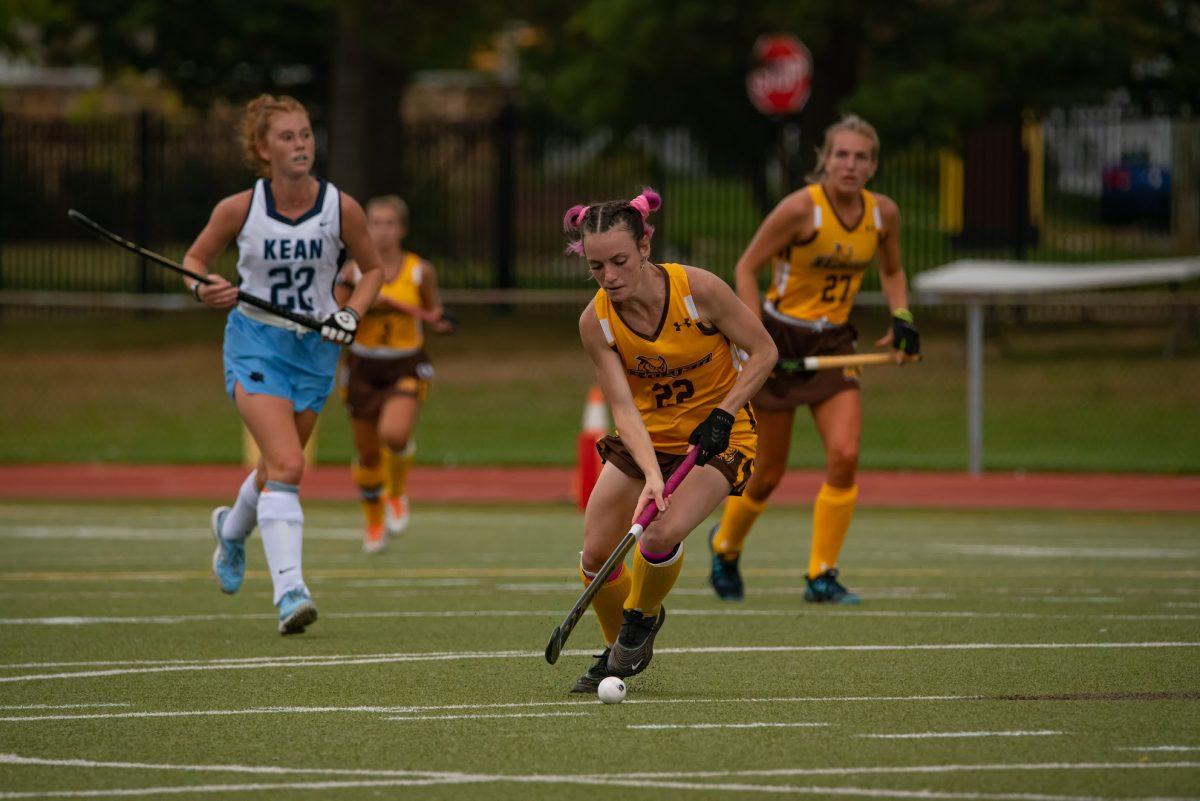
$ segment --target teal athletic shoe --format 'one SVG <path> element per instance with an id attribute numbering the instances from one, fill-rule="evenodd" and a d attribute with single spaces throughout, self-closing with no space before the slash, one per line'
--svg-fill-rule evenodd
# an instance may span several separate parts
<path id="1" fill-rule="evenodd" d="M 847 590 L 838 580 L 838 570 L 833 567 L 813 579 L 806 577 L 807 588 L 804 595 L 805 601 L 816 603 L 829 603 L 846 605 L 857 604 L 861 601 L 857 595 Z"/>
<path id="2" fill-rule="evenodd" d="M 308 625 L 317 620 L 318 616 L 317 610 L 309 594 L 303 589 L 298 588 L 286 592 L 278 605 L 279 611 L 279 623 L 278 630 L 281 635 L 287 635 L 303 633 Z"/>
<path id="3" fill-rule="evenodd" d="M 712 561 L 709 582 L 720 599 L 730 601 L 739 601 L 744 599 L 744 586 L 740 573 L 739 566 L 740 554 L 730 560 L 715 552 L 713 541 L 719 529 L 719 524 L 713 526 L 709 533 L 708 540 Z"/>
<path id="4" fill-rule="evenodd" d="M 227 506 L 221 506 L 213 510 L 211 518 L 212 531 L 216 544 L 212 562 L 213 571 L 222 592 L 232 594 L 237 592 L 243 581 L 245 569 L 245 548 L 244 541 L 236 541 L 225 539 L 221 534 L 223 523 L 231 508 Z"/>

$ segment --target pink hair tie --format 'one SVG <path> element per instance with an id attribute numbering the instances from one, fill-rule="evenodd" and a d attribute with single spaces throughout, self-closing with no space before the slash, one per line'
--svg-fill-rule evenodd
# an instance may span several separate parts
<path id="1" fill-rule="evenodd" d="M 643 192 L 629 202 L 630 206 L 638 211 L 644 220 L 647 219 L 650 214 L 661 206 L 661 196 L 652 189 L 646 186 Z"/>
<path id="2" fill-rule="evenodd" d="M 578 231 L 589 208 L 585 205 L 577 205 L 569 208 L 564 215 L 563 220 L 563 225 L 565 232 Z"/>

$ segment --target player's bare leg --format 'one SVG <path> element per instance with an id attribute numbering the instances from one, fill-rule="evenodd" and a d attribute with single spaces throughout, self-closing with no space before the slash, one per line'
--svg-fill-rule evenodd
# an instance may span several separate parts
<path id="1" fill-rule="evenodd" d="M 632 571 L 633 584 L 623 612 L 623 624 L 608 659 L 607 668 L 614 675 L 628 677 L 644 671 L 652 659 L 654 638 L 665 621 L 666 613 L 662 603 L 678 578 L 683 562 L 683 541 L 716 507 L 729 492 L 730 484 L 722 473 L 709 464 L 692 470 L 671 497 L 667 510 L 648 526 L 634 551 Z"/>
<path id="2" fill-rule="evenodd" d="M 584 543 L 580 564 L 580 576 L 585 586 L 591 582 L 629 527 L 638 498 L 644 485 L 642 481 L 627 476 L 609 462 L 602 469 L 588 502 L 584 524 Z M 595 655 L 595 661 L 574 683 L 570 692 L 594 693 L 600 681 L 610 675 L 607 666 L 609 653 L 621 630 L 624 606 L 632 585 L 630 570 L 622 563 L 592 601 L 592 608 L 599 621 L 605 645 L 601 652 Z"/>
<path id="3" fill-rule="evenodd" d="M 260 450 L 265 468 L 265 482 L 258 506 L 258 520 L 268 564 L 274 586 L 274 602 L 279 609 L 280 634 L 299 633 L 317 618 L 317 612 L 303 579 L 301 563 L 303 515 L 298 496 L 299 484 L 304 472 L 304 446 L 316 425 L 317 413 L 313 411 L 293 412 L 291 401 L 276 396 L 247 393 L 240 384 L 235 389 L 235 400 L 240 414 Z"/>

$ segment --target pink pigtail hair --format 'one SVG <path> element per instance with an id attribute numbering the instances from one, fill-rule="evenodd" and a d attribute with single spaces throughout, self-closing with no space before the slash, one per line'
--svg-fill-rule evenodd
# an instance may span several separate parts
<path id="1" fill-rule="evenodd" d="M 583 205 L 576 205 L 569 208 L 563 216 L 563 230 L 568 233 L 580 233 L 582 223 L 587 213 L 589 206 Z M 582 236 L 568 244 L 566 250 L 567 254 L 583 255 Z"/>
<path id="2" fill-rule="evenodd" d="M 649 215 L 661 207 L 662 203 L 661 197 L 656 191 L 649 187 L 645 187 L 641 193 L 629 202 L 630 206 L 639 212 L 644 221 L 648 219 Z M 644 229 L 647 237 L 652 237 L 655 227 L 644 222 Z"/>

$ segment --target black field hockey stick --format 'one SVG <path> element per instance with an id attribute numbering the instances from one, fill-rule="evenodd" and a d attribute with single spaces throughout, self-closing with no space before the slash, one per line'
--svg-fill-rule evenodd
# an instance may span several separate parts
<path id="1" fill-rule="evenodd" d="M 70 209 L 67 216 L 74 222 L 115 245 L 136 254 L 172 271 L 191 278 L 201 283 L 210 285 L 214 283 L 207 277 L 187 269 L 181 265 L 159 254 L 153 252 L 106 229 L 77 210 Z M 291 321 L 314 331 L 320 331 L 323 323 L 315 319 L 238 290 L 237 296 L 238 300 Z"/>
<path id="2" fill-rule="evenodd" d="M 618 565 L 622 563 L 642 532 L 654 520 L 659 510 L 652 500 L 646 507 L 579 597 L 560 625 L 555 627 L 551 634 L 545 650 L 546 661 L 550 664 L 555 664 L 568 638 L 596 595 L 606 582 Z M 672 494 L 695 465 L 699 454 L 699 448 L 693 448 L 665 484 L 663 495 L 664 499 Z"/>

